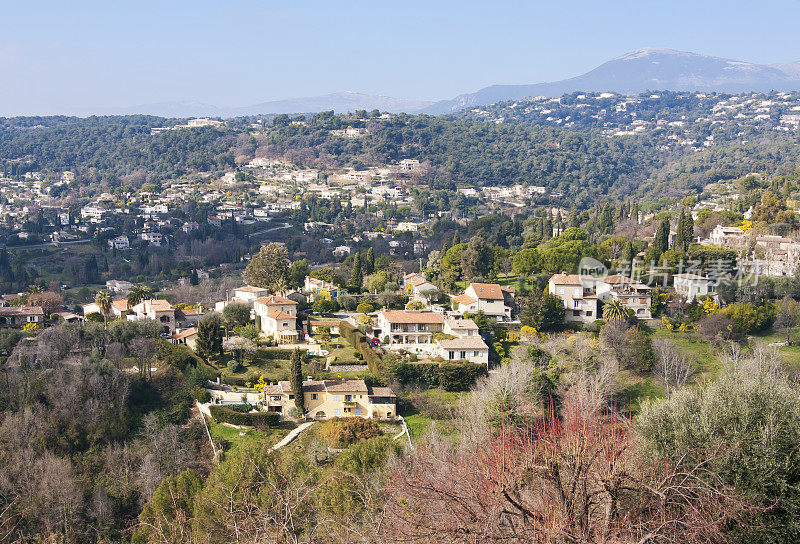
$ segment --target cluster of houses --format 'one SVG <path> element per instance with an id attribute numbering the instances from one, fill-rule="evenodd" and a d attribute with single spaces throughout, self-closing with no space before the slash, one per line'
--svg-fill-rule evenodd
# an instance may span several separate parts
<path id="1" fill-rule="evenodd" d="M 776 235 L 756 234 L 746 231 L 740 227 L 719 225 L 712 230 L 707 239 L 701 242 L 707 245 L 714 245 L 730 249 L 736 250 L 741 257 L 740 262 L 749 272 L 761 275 L 778 277 L 785 276 L 793 276 L 800 262 L 800 242 L 786 237 Z"/>

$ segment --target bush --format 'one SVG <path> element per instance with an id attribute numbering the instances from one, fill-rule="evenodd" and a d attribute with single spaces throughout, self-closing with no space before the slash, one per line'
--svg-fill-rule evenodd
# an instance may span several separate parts
<path id="1" fill-rule="evenodd" d="M 379 425 L 372 420 L 359 417 L 349 417 L 345 418 L 334 418 L 325 422 L 321 431 L 321 435 L 331 446 L 336 447 L 349 445 L 361 440 L 373 438 L 382 434 Z"/>
<path id="2" fill-rule="evenodd" d="M 392 367 L 391 371 L 395 379 L 405 385 L 413 384 L 429 388 L 440 387 L 447 391 L 464 391 L 470 389 L 477 379 L 487 374 L 485 365 L 466 362 L 416 363 L 399 362 Z"/>
<path id="3" fill-rule="evenodd" d="M 218 422 L 223 423 L 227 423 L 235 425 L 252 426 L 259 429 L 265 429 L 277 426 L 280 420 L 279 414 L 272 412 L 243 413 L 231 407 L 238 405 L 212 405 L 209 407 L 212 417 Z"/>
<path id="4" fill-rule="evenodd" d="M 447 362 L 439 363 L 439 386 L 446 391 L 452 392 L 469 390 L 479 377 L 485 376 L 487 372 L 485 365 L 465 362 L 463 363 Z"/>
<path id="5" fill-rule="evenodd" d="M 292 350 L 290 349 L 259 349 L 256 354 L 256 358 L 260 359 L 269 360 L 291 360 Z"/>

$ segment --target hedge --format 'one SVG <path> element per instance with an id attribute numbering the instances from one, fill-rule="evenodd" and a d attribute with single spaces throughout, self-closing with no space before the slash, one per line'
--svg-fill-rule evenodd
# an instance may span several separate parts
<path id="1" fill-rule="evenodd" d="M 258 358 L 268 360 L 291 360 L 293 350 L 289 349 L 277 348 L 279 349 L 259 349 L 256 355 Z"/>
<path id="2" fill-rule="evenodd" d="M 339 329 L 340 333 L 354 348 L 362 357 L 370 372 L 376 375 L 380 373 L 382 361 L 380 357 L 372 348 L 368 342 L 365 335 L 360 331 L 347 322 L 340 322 Z"/>
<path id="3" fill-rule="evenodd" d="M 212 416 L 215 420 L 221 423 L 229 423 L 234 425 L 251 426 L 260 429 L 265 429 L 277 426 L 280 420 L 279 414 L 274 412 L 241 413 L 223 405 L 211 405 L 209 409 Z"/>
<path id="4" fill-rule="evenodd" d="M 404 384 L 412 383 L 429 387 L 440 387 L 447 391 L 466 391 L 481 377 L 487 374 L 486 365 L 467 362 L 417 363 L 399 362 L 393 367 L 392 372 L 397 380 Z"/>

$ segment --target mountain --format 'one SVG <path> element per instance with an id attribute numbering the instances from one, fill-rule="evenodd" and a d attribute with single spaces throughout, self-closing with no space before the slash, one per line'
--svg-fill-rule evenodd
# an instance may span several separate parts
<path id="1" fill-rule="evenodd" d="M 266 102 L 244 107 L 220 107 L 199 102 L 166 102 L 126 107 L 94 108 L 71 112 L 79 116 L 98 115 L 119 115 L 146 114 L 169 118 L 207 117 L 232 117 L 250 115 L 288 113 L 286 114 L 313 113 L 330 110 L 340 113 L 360 109 L 371 110 L 375 109 L 393 113 L 407 112 L 412 113 L 431 105 L 431 101 L 409 100 L 379 95 L 372 95 L 348 91 L 313 97 L 293 98 Z"/>
<path id="2" fill-rule="evenodd" d="M 578 91 L 616 92 L 624 94 L 635 94 L 650 90 L 739 92 L 756 91 L 765 92 L 773 90 L 800 90 L 800 63 L 773 65 L 763 65 L 667 49 L 643 48 L 613 59 L 582 75 L 561 81 L 526 85 L 494 85 L 472 93 L 460 95 L 450 100 L 441 101 L 423 109 L 421 113 L 438 114 L 448 113 L 469 107 L 535 96 L 555 96 Z"/>

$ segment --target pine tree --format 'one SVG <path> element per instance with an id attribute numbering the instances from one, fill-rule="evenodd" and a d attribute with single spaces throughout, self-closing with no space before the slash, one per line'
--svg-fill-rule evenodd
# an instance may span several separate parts
<path id="1" fill-rule="evenodd" d="M 301 354 L 299 349 L 295 348 L 292 353 L 290 368 L 290 382 L 293 394 L 294 394 L 295 405 L 300 413 L 301 414 L 305 414 L 304 397 L 302 387 L 302 367 Z"/>

